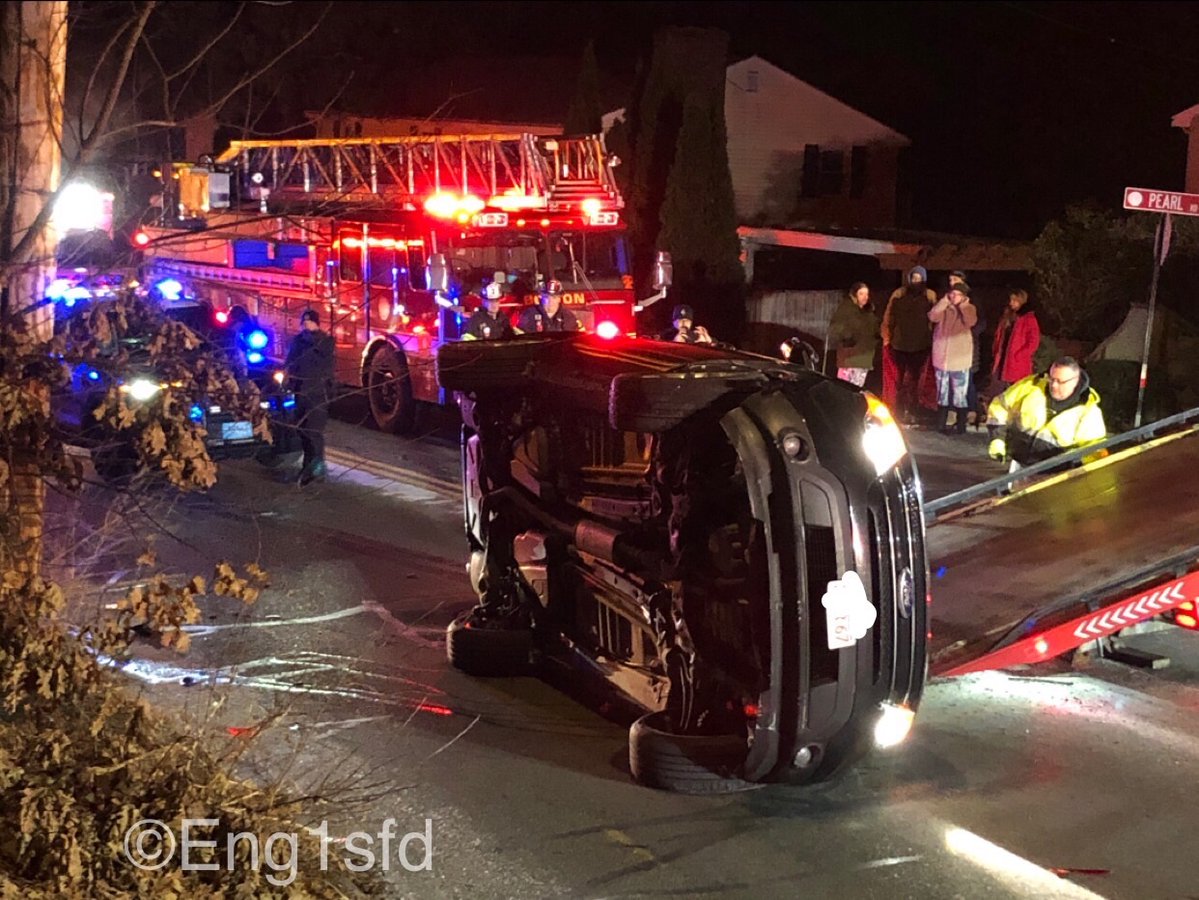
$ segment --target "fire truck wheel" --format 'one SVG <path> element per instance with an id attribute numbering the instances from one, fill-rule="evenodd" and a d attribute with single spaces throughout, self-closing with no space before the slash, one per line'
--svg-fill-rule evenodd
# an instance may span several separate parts
<path id="1" fill-rule="evenodd" d="M 716 404 L 724 398 L 740 398 L 756 390 L 762 383 L 761 377 L 754 373 L 718 375 L 690 372 L 669 372 L 658 374 L 621 374 L 613 379 L 609 395 L 609 416 L 611 424 L 616 430 L 646 433 L 655 433 L 669 430 L 693 415 Z"/>
<path id="2" fill-rule="evenodd" d="M 368 364 L 367 381 L 369 403 L 372 415 L 378 427 L 385 432 L 403 434 L 411 432 L 415 424 L 415 407 L 407 364 L 399 352 L 389 346 L 383 346 L 372 355 Z"/>
<path id="3" fill-rule="evenodd" d="M 702 735 L 678 734 L 670 731 L 665 713 L 660 712 L 647 715 L 635 721 L 629 732 L 629 765 L 634 778 L 642 785 L 680 793 L 706 795 L 733 793 L 764 787 L 759 783 L 749 782 L 737 776 L 748 752 L 746 738 L 736 735 Z"/>

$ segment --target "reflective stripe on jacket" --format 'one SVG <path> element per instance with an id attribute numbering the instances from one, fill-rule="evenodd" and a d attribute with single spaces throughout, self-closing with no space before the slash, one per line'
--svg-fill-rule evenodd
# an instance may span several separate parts
<path id="1" fill-rule="evenodd" d="M 1082 399 L 1074 405 L 1055 415 L 1051 415 L 1048 393 L 1048 377 L 1043 374 L 1024 378 L 993 399 L 988 410 L 988 425 L 1007 426 L 1007 446 L 1009 455 L 1022 464 L 1030 464 L 1050 457 L 1059 452 L 1102 441 L 1108 434 L 1100 406 L 1100 399 L 1096 391 L 1088 386 Z"/>

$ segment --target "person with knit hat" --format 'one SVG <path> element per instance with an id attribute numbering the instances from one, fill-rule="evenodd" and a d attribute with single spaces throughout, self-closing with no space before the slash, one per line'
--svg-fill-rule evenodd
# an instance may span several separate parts
<path id="1" fill-rule="evenodd" d="M 927 270 L 920 266 L 915 266 L 906 273 L 905 285 L 892 293 L 885 310 L 881 330 L 884 352 L 884 401 L 894 409 L 898 418 L 906 424 L 914 424 L 919 405 L 918 391 L 921 374 L 928 360 L 932 344 L 932 335 L 928 312 L 937 301 L 935 293 L 927 287 Z"/>

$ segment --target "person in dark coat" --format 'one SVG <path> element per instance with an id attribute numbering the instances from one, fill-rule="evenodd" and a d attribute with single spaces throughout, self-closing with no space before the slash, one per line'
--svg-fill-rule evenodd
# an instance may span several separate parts
<path id="1" fill-rule="evenodd" d="M 856 282 L 842 300 L 831 320 L 829 328 L 829 343 L 836 353 L 837 377 L 862 388 L 871 370 L 880 338 L 880 321 L 870 301 L 869 287 L 864 282 Z"/>
<path id="2" fill-rule="evenodd" d="M 907 272 L 904 286 L 892 293 L 885 310 L 881 330 L 884 352 L 884 401 L 896 411 L 896 415 L 906 424 L 914 424 L 920 403 L 919 392 L 921 376 L 929 360 L 932 343 L 932 332 L 927 313 L 937 301 L 935 293 L 927 287 L 927 272 L 922 266 L 916 266 Z"/>
<path id="3" fill-rule="evenodd" d="M 315 480 L 324 480 L 326 474 L 324 431 L 328 420 L 328 408 L 331 398 L 334 373 L 334 342 L 330 335 L 320 329 L 318 312 L 308 308 L 301 316 L 301 330 L 291 342 L 285 364 L 290 390 L 296 395 L 296 413 L 300 439 L 303 449 L 303 463 L 298 482 L 303 487 Z"/>
<path id="4" fill-rule="evenodd" d="M 695 325 L 695 312 L 689 305 L 680 304 L 675 306 L 672 312 L 672 327 L 659 335 L 659 339 L 666 341 L 688 343 L 701 343 L 712 344 L 713 340 L 707 330 L 702 326 Z"/>

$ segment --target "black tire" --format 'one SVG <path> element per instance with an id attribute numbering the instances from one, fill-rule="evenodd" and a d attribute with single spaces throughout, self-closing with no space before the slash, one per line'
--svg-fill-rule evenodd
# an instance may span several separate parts
<path id="1" fill-rule="evenodd" d="M 444 344 L 437 352 L 437 374 L 439 385 L 445 390 L 471 392 L 520 387 L 529 383 L 530 367 L 543 358 L 547 350 L 571 336 L 570 335 L 532 335 L 500 340 L 465 340 Z"/>
<path id="2" fill-rule="evenodd" d="M 747 781 L 739 776 L 748 752 L 746 738 L 735 735 L 681 735 L 670 732 L 665 712 L 644 715 L 631 726 L 629 734 L 629 765 L 634 778 L 645 786 L 686 794 L 708 795 L 733 793 L 760 788 L 762 784 Z"/>
<path id="3" fill-rule="evenodd" d="M 655 433 L 669 430 L 693 415 L 729 398 L 731 403 L 763 386 L 764 378 L 756 373 L 739 374 L 686 371 L 649 374 L 620 374 L 613 379 L 609 396 L 609 417 L 612 427 L 620 431 Z"/>
<path id="4" fill-rule="evenodd" d="M 415 406 L 407 362 L 399 351 L 388 344 L 377 349 L 368 362 L 366 377 L 369 403 L 373 419 L 381 431 L 397 434 L 410 434 L 415 426 Z"/>
<path id="5" fill-rule="evenodd" d="M 535 647 L 532 631 L 526 628 L 515 627 L 507 628 L 497 624 L 482 624 L 472 610 L 457 617 L 447 628 L 446 638 L 447 658 L 451 666 L 467 674 L 483 677 L 504 677 L 525 675 L 533 672 Z"/>

